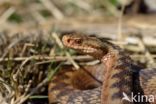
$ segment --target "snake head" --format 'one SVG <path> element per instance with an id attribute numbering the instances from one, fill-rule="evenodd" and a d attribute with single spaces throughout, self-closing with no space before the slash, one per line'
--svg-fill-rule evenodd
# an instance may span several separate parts
<path id="1" fill-rule="evenodd" d="M 98 38 L 85 35 L 81 34 L 82 35 L 78 34 L 67 34 L 69 35 L 64 35 L 62 39 L 63 43 L 66 47 L 71 48 L 81 53 L 88 54 L 98 59 L 101 59 L 103 55 L 104 56 L 108 51 L 108 46 L 104 45 L 102 41 L 99 39 Z"/>

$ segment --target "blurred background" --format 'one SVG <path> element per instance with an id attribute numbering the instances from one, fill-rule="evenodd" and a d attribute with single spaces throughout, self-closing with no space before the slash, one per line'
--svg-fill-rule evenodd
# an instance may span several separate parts
<path id="1" fill-rule="evenodd" d="M 143 27 L 148 27 L 149 23 L 145 24 L 143 23 L 145 22 L 149 22 L 150 20 L 152 24 L 155 18 L 148 15 L 155 14 L 156 8 L 155 3 L 156 5 L 156 0 L 13 0 L 0 0 L 0 27 L 1 25 L 0 31 L 4 31 L 5 30 L 13 32 L 27 31 L 31 31 L 34 29 L 38 29 L 47 30 L 54 29 L 58 31 L 70 31 L 72 30 L 89 32 L 94 33 L 104 33 L 108 34 L 115 33 L 118 25 L 117 25 L 120 20 L 121 19 L 122 21 L 126 20 L 125 25 L 129 25 L 132 27 L 142 28 Z M 123 15 L 127 17 L 121 18 L 122 13 Z"/>
<path id="2" fill-rule="evenodd" d="M 143 36 L 143 40 L 145 44 L 149 44 L 156 45 L 155 41 L 156 31 L 155 32 L 156 24 L 155 16 L 156 10 L 156 0 L 15 0 L 0 0 L 0 31 L 4 31 L 8 33 L 13 34 L 21 32 L 44 31 L 66 32 L 71 31 L 75 31 L 87 33 L 91 34 L 95 34 L 102 37 L 107 37 L 109 38 L 123 41 L 127 36 L 134 34 L 139 34 Z"/>
<path id="3" fill-rule="evenodd" d="M 66 32 L 81 32 L 87 34 L 93 34 L 99 37 L 103 37 L 107 38 L 112 42 L 122 47 L 125 51 L 130 53 L 135 62 L 139 64 L 144 67 L 156 67 L 156 0 L 0 0 L 0 93 L 0 104 L 48 104 L 48 94 L 47 87 L 48 85 L 47 76 L 51 68 L 55 73 L 55 69 L 59 69 L 58 67 L 62 62 L 66 61 L 71 64 L 70 60 L 67 60 L 65 50 L 60 45 L 61 41 L 57 42 L 59 34 Z M 79 61 L 83 61 L 83 65 L 86 64 L 86 60 L 93 61 L 93 59 L 85 56 L 79 58 L 79 54 L 70 50 L 69 49 L 69 53 Z M 19 36 L 24 36 L 25 34 L 29 34 L 29 38 L 22 38 Z M 44 41 L 44 37 L 49 38 Z M 53 35 L 51 37 L 47 37 L 51 34 Z M 37 56 L 34 58 L 30 57 L 32 56 Z M 18 35 L 15 38 L 14 35 Z M 42 58 L 46 56 L 46 59 Z M 36 34 L 34 39 L 34 34 Z M 39 87 L 41 88 L 39 91 Z M 46 80 L 45 82 L 44 77 Z"/>

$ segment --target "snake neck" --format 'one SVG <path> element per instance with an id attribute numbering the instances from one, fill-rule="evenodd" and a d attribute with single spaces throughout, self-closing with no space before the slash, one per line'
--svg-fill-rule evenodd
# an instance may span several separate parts
<path id="1" fill-rule="evenodd" d="M 111 49 L 109 53 L 108 51 L 108 54 L 104 56 L 103 57 L 101 61 L 104 63 L 106 70 L 106 72 L 104 74 L 104 80 L 102 88 L 102 93 L 101 97 L 102 99 L 102 104 L 129 104 L 129 102 L 122 100 L 123 97 L 123 93 L 125 93 L 129 98 L 131 94 L 133 88 L 132 87 L 132 74 L 131 67 L 132 63 L 131 58 L 127 55 L 121 50 L 119 50 Z"/>

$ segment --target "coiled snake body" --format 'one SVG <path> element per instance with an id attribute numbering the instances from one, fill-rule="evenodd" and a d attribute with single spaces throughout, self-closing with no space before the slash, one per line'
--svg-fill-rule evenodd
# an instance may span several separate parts
<path id="1" fill-rule="evenodd" d="M 49 95 L 50 103 L 53 103 L 54 100 L 59 103 L 64 104 L 133 104 L 138 103 L 136 100 L 132 101 L 132 93 L 137 96 L 137 98 L 142 95 L 155 95 L 156 97 L 156 69 L 151 69 L 141 70 L 142 68 L 136 65 L 131 59 L 123 50 L 107 41 L 103 41 L 95 37 L 85 36 L 87 35 L 73 34 L 69 34 L 63 36 L 62 40 L 65 46 L 76 50 L 81 53 L 87 54 L 92 56 L 97 59 L 101 60 L 101 62 L 105 67 L 103 74 L 103 83 L 100 87 L 100 85 L 96 88 L 85 90 L 77 90 L 70 86 L 68 87 L 69 83 L 63 84 L 63 80 L 60 82 L 55 80 L 55 77 L 49 85 Z M 148 101 L 145 99 L 138 104 L 146 104 L 150 103 L 152 104 L 156 104 L 156 99 L 152 102 Z M 121 99 L 125 96 L 129 98 L 130 101 Z M 96 85 L 95 83 L 92 85 Z M 65 88 L 61 88 L 61 86 L 63 87 Z M 60 86 L 59 88 L 57 87 Z"/>

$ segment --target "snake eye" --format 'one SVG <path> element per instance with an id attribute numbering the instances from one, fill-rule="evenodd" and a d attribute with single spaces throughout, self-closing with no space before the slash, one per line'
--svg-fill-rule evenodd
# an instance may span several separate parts
<path id="1" fill-rule="evenodd" d="M 67 42 L 70 43 L 70 39 L 68 39 Z"/>

